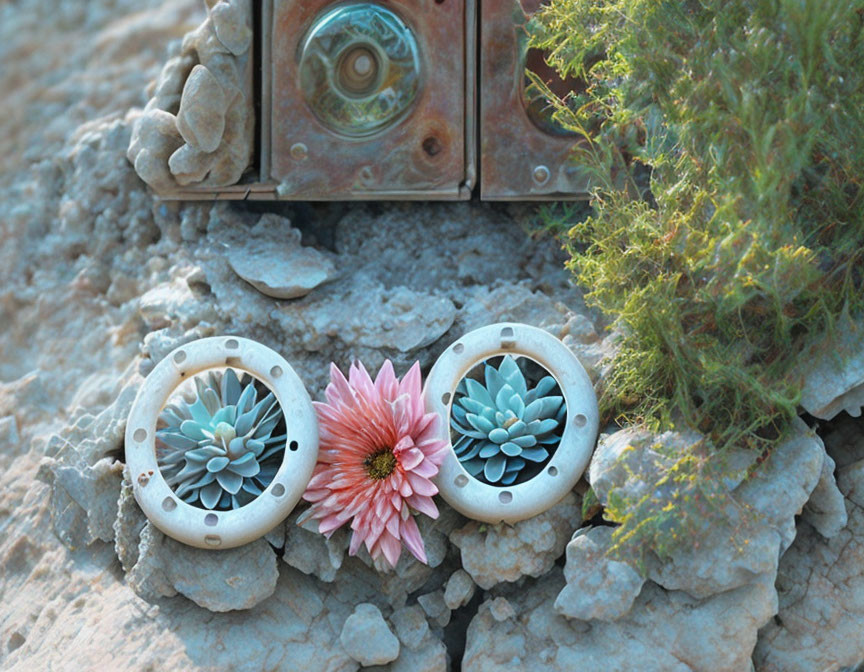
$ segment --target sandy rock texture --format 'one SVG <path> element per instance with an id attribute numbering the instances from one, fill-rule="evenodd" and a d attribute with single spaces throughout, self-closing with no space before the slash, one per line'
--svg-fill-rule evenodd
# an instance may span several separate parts
<path id="1" fill-rule="evenodd" d="M 167 192 L 189 186 L 221 187 L 236 184 L 250 165 L 254 148 L 255 106 L 253 95 L 253 0 L 215 0 L 208 3 L 208 15 L 198 28 L 184 37 L 178 52 L 164 66 L 145 110 L 134 120 L 128 156 L 140 178 L 158 191 Z"/>
<path id="2" fill-rule="evenodd" d="M 248 162 L 248 5 L 228 0 L 60 0 L 54 3 L 0 3 L 0 339 L 0 668 L 19 671 L 67 669 L 353 671 L 364 665 L 401 672 L 463 670 L 750 670 L 840 670 L 863 661 L 862 424 L 842 412 L 814 433 L 805 427 L 751 477 L 752 456 L 735 456 L 723 485 L 753 516 L 725 517 L 697 549 L 647 563 L 643 571 L 609 563 L 610 527 L 584 525 L 576 492 L 540 517 L 511 526 L 486 526 L 467 520 L 441 502 L 439 520 L 420 519 L 430 565 L 404 555 L 393 572 L 381 572 L 366 554 L 347 556 L 347 533 L 324 538 L 296 522 L 299 510 L 266 537 L 241 549 L 209 553 L 175 543 L 149 524 L 135 502 L 123 472 L 125 419 L 140 383 L 169 351 L 193 339 L 227 333 L 255 339 L 285 355 L 315 398 L 321 398 L 331 360 L 345 368 L 357 357 L 373 369 L 389 358 L 401 374 L 416 360 L 427 371 L 440 353 L 464 332 L 499 320 L 521 321 L 544 328 L 565 342 L 600 384 L 615 344 L 572 285 L 556 242 L 525 235 L 529 207 L 476 204 L 325 204 L 175 203 L 156 200 L 140 177 L 161 188 L 237 181 Z M 690 435 L 645 436 L 622 429 L 604 437 L 588 475 L 601 503 L 612 494 L 648 494 L 665 446 L 684 449 L 698 440 Z M 752 546 L 744 551 L 724 543 L 740 522 Z M 825 409 L 860 384 L 853 377 L 825 396 Z"/>

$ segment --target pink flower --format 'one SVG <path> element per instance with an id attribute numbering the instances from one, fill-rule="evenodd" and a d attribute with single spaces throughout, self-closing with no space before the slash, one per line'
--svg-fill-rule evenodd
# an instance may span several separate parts
<path id="1" fill-rule="evenodd" d="M 325 390 L 326 403 L 315 403 L 320 427 L 320 447 L 317 465 L 303 498 L 313 504 L 299 522 L 318 519 L 319 531 L 328 537 L 350 520 L 353 532 L 349 552 L 353 556 L 364 542 L 372 558 L 377 560 L 382 556 L 394 568 L 400 556 L 402 542 L 420 562 L 427 562 L 422 536 L 412 514 L 416 511 L 437 519 L 438 510 L 431 497 L 439 492 L 432 481 L 445 457 L 447 444 L 436 436 L 437 414 L 425 412 L 422 398 L 419 362 L 400 381 L 396 378 L 391 361 L 386 361 L 374 382 L 360 362 L 352 364 L 347 381 L 336 365 L 331 365 L 331 381 Z"/>

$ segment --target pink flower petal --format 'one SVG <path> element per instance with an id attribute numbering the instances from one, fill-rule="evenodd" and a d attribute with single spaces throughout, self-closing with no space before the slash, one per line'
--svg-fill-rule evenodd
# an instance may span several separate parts
<path id="1" fill-rule="evenodd" d="M 410 552 L 421 562 L 425 564 L 428 562 L 422 537 L 416 522 L 413 517 L 409 516 L 401 525 L 401 536 L 402 540 Z"/>
<path id="2" fill-rule="evenodd" d="M 437 487 L 428 479 L 422 477 L 413 472 L 409 472 L 406 474 L 413 490 L 418 494 L 430 496 L 438 493 Z"/>
<path id="3" fill-rule="evenodd" d="M 398 539 L 396 537 L 386 534 L 381 537 L 379 544 L 379 547 L 390 565 L 395 568 L 401 553 L 401 546 Z"/>
<path id="4" fill-rule="evenodd" d="M 447 454 L 447 442 L 436 435 L 438 415 L 425 413 L 419 364 L 415 364 L 400 382 L 396 377 L 392 364 L 388 360 L 381 368 L 374 381 L 360 362 L 352 363 L 347 379 L 335 365 L 331 366 L 330 382 L 325 391 L 326 403 L 314 403 L 320 430 L 320 446 L 317 464 L 304 496 L 311 506 L 301 515 L 300 521 L 317 520 L 320 531 L 328 536 L 348 522 L 352 530 L 349 553 L 355 554 L 364 543 L 376 562 L 382 558 L 394 566 L 398 561 L 403 543 L 415 557 L 426 562 L 424 545 L 417 525 L 410 510 L 437 518 L 439 511 L 430 497 L 438 491 L 431 481 Z M 396 469 L 388 476 L 375 480 L 369 473 L 368 458 L 390 450 L 396 459 Z"/>
<path id="5" fill-rule="evenodd" d="M 437 507 L 431 497 L 425 496 L 415 495 L 405 500 L 411 508 L 432 518 L 437 519 L 439 515 Z"/>

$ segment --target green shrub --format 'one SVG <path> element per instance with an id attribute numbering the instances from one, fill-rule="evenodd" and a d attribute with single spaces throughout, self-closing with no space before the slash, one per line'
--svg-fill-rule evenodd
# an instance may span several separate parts
<path id="1" fill-rule="evenodd" d="M 864 297 L 864 0 L 553 0 L 530 22 L 531 46 L 546 50 L 549 63 L 562 73 L 584 79 L 586 92 L 560 101 L 535 76 L 533 85 L 552 101 L 556 121 L 582 137 L 573 158 L 592 175 L 592 216 L 574 222 L 571 208 L 544 208 L 542 226 L 560 231 L 572 255 L 571 265 L 590 301 L 614 318 L 626 334 L 600 403 L 607 418 L 662 429 L 686 426 L 704 431 L 717 451 L 744 446 L 769 453 L 787 433 L 800 399 L 800 356 L 816 339 L 829 339 L 841 317 L 860 318 Z"/>

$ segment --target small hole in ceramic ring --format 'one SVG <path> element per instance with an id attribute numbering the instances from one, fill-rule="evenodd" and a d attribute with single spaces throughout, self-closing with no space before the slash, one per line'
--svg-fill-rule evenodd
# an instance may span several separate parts
<path id="1" fill-rule="evenodd" d="M 204 521 L 205 525 L 213 527 L 217 525 L 218 521 L 218 517 L 216 514 L 210 513 L 205 516 Z"/>
<path id="2" fill-rule="evenodd" d="M 499 494 L 499 499 L 503 504 L 507 504 L 512 502 L 513 496 L 511 492 L 507 491 L 504 491 Z"/>

